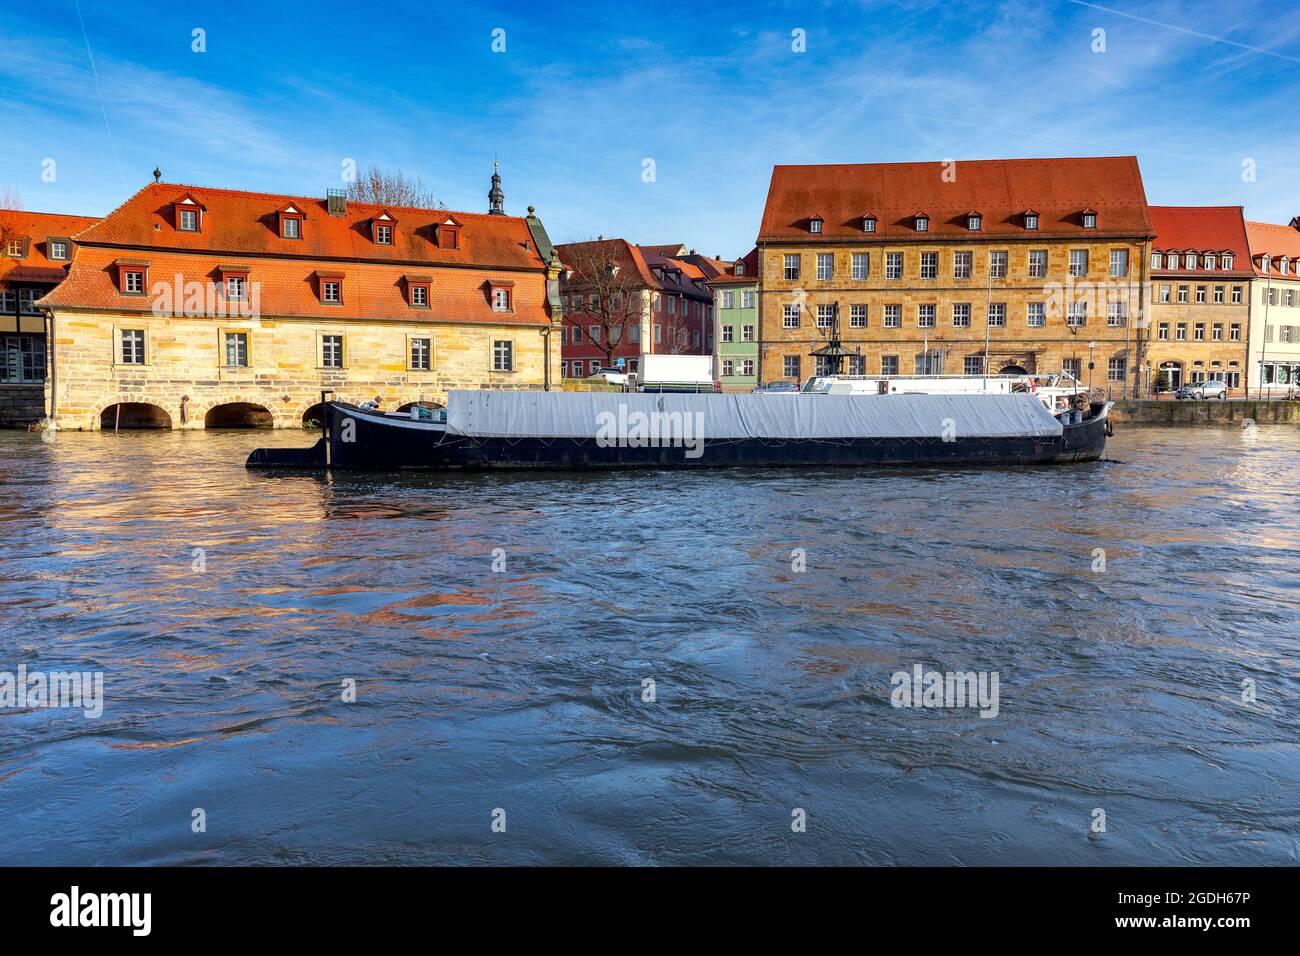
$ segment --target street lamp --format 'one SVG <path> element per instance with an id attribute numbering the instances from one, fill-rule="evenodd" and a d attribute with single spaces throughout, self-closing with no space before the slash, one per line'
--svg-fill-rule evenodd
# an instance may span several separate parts
<path id="1" fill-rule="evenodd" d="M 551 328 L 547 325 L 538 330 L 543 340 L 544 346 L 544 391 L 549 391 L 550 384 L 549 338 L 551 333 Z"/>

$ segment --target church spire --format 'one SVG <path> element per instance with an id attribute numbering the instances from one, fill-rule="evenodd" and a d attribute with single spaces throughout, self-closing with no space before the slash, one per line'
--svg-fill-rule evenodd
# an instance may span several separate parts
<path id="1" fill-rule="evenodd" d="M 501 178 L 499 174 L 499 162 L 494 162 L 494 172 L 491 178 L 492 185 L 488 197 L 490 201 L 489 215 L 505 215 L 504 204 L 504 194 L 501 188 Z"/>

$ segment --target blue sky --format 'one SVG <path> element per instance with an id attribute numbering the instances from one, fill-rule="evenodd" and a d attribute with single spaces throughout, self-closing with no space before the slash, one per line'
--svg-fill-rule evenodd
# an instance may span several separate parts
<path id="1" fill-rule="evenodd" d="M 106 214 L 161 168 L 167 181 L 310 195 L 338 185 L 346 158 L 418 174 L 449 208 L 484 211 L 493 157 L 500 159 L 509 213 L 535 205 L 556 242 L 617 235 L 646 244 L 681 242 L 710 255 L 739 256 L 753 244 L 773 163 L 926 161 L 1035 156 L 1138 154 L 1151 203 L 1245 205 L 1250 218 L 1283 222 L 1300 213 L 1300 15 L 1294 3 L 1270 2 L 944 2 L 652 5 L 585 3 L 151 3 L 50 0 L 0 9 L 0 185 L 15 188 L 27 210 Z M 205 29 L 207 52 L 191 52 L 193 29 Z M 791 50 L 795 29 L 806 31 L 806 53 Z M 505 30 L 505 53 L 492 52 L 492 32 Z M 56 161 L 54 182 L 41 181 L 44 160 Z M 655 162 L 654 182 L 641 178 L 646 158 Z M 1094 52 L 1096 29 L 1105 30 L 1105 52 Z M 1255 181 L 1242 181 L 1246 160 L 1254 161 Z"/>

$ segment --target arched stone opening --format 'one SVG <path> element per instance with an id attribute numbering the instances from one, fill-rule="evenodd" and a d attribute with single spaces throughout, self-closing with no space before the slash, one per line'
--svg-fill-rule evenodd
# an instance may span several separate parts
<path id="1" fill-rule="evenodd" d="M 214 406 L 204 413 L 204 429 L 229 428 L 271 428 L 274 424 L 273 414 L 262 405 L 245 402 L 231 402 Z"/>
<path id="2" fill-rule="evenodd" d="M 133 429 L 169 429 L 173 426 L 171 417 L 165 409 L 153 404 L 141 402 L 125 402 L 108 405 L 100 414 L 100 430 Z"/>

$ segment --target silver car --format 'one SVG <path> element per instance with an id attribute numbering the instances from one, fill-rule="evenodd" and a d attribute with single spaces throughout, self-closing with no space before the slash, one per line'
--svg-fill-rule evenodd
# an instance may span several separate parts
<path id="1" fill-rule="evenodd" d="M 1218 380 L 1208 380 L 1204 382 L 1186 385 L 1175 391 L 1174 396 L 1177 400 L 1189 399 L 1194 400 L 1206 400 L 1213 399 L 1226 400 L 1228 388 L 1225 382 Z"/>

